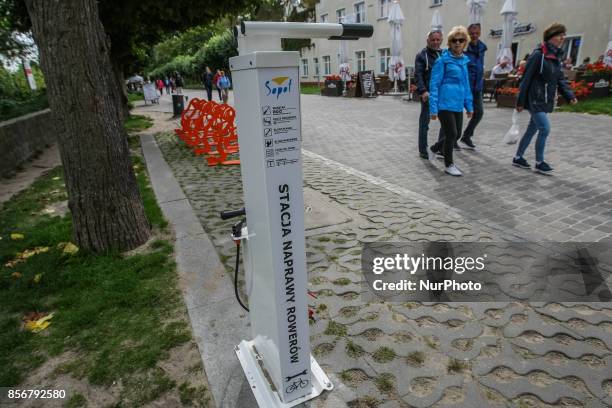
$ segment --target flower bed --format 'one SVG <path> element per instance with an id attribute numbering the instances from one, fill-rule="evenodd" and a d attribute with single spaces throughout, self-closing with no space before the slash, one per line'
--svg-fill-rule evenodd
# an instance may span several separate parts
<path id="1" fill-rule="evenodd" d="M 519 88 L 513 87 L 504 87 L 497 90 L 497 95 L 496 99 L 497 103 L 497 107 L 502 107 L 515 108 L 517 101 L 519 90 Z"/>

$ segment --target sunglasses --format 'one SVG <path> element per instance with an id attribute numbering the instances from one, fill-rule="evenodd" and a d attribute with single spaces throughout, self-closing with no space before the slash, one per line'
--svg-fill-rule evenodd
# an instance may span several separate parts
<path id="1" fill-rule="evenodd" d="M 458 43 L 460 44 L 465 43 L 466 39 L 464 38 L 455 38 L 450 41 L 453 43 Z"/>

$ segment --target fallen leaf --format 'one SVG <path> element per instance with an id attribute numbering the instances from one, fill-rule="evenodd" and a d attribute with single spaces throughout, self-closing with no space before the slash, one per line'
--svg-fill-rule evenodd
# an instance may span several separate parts
<path id="1" fill-rule="evenodd" d="M 23 262 L 27 259 L 33 256 L 41 253 L 45 253 L 49 251 L 49 247 L 36 247 L 32 249 L 27 249 L 22 252 L 18 252 L 15 259 L 11 260 L 5 264 L 5 266 L 11 268 L 18 263 Z"/>
<path id="2" fill-rule="evenodd" d="M 61 178 L 58 176 L 54 177 L 53 176 L 52 180 L 58 180 Z"/>
<path id="3" fill-rule="evenodd" d="M 28 316 L 25 320 L 25 329 L 30 331 L 34 333 L 37 333 L 45 329 L 50 325 L 50 321 L 53 317 L 53 313 L 46 314 L 40 313 L 41 314 L 36 314 Z M 38 316 L 43 315 L 43 318 Z"/>
<path id="4" fill-rule="evenodd" d="M 24 235 L 20 233 L 11 233 L 10 238 L 15 241 L 19 240 L 23 240 L 24 239 Z"/>
<path id="5" fill-rule="evenodd" d="M 52 214 L 56 212 L 55 209 L 51 208 L 44 208 L 42 212 L 46 214 Z"/>
<path id="6" fill-rule="evenodd" d="M 42 273 L 41 273 L 34 275 L 33 281 L 34 283 L 38 283 L 40 282 L 42 277 Z"/>
<path id="7" fill-rule="evenodd" d="M 15 279 L 17 279 L 21 278 L 22 274 L 19 272 L 14 272 L 10 275 Z"/>
<path id="8" fill-rule="evenodd" d="M 63 251 L 64 253 L 72 255 L 78 252 L 79 250 L 79 248 L 74 244 L 70 242 L 69 242 L 64 246 Z"/>

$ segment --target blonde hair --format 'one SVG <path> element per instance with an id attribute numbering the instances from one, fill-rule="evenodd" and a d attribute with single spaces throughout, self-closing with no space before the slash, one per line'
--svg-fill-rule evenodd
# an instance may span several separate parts
<path id="1" fill-rule="evenodd" d="M 464 26 L 460 25 L 461 26 L 456 26 L 451 29 L 447 36 L 447 44 L 450 48 L 452 40 L 458 37 L 462 37 L 466 39 L 466 44 L 469 38 L 469 35 L 467 30 Z"/>

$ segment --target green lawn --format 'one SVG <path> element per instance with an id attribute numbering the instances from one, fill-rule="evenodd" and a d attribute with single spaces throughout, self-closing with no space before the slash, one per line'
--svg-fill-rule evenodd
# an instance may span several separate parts
<path id="1" fill-rule="evenodd" d="M 167 239 L 157 238 L 144 250 L 129 256 L 120 253 L 88 254 L 81 251 L 71 254 L 63 251 L 61 243 L 71 242 L 71 217 L 54 215 L 49 206 L 67 199 L 62 170 L 58 167 L 40 178 L 31 186 L 0 207 L 0 386 L 17 386 L 47 360 L 67 352 L 73 352 L 75 356 L 59 366 L 51 375 L 66 374 L 102 387 L 121 384 L 118 406 L 140 406 L 171 390 L 195 404 L 205 406 L 209 403 L 205 388 L 195 388 L 184 382 L 180 385 L 157 365 L 168 357 L 171 349 L 191 341 L 191 333 L 185 317 L 185 308 L 177 283 L 172 244 Z M 167 225 L 150 186 L 142 159 L 134 155 L 134 169 L 143 199 L 147 216 L 157 236 L 168 236 Z M 23 318 L 33 312 L 53 313 L 50 326 L 37 334 L 23 328 Z M 84 396 L 67 389 L 74 394 L 68 405 L 81 406 Z M 24 257 L 28 250 L 39 253 Z"/>
<path id="2" fill-rule="evenodd" d="M 128 96 L 128 102 L 132 102 L 143 101 L 144 96 L 142 91 L 138 91 L 136 92 L 129 92 L 127 96 Z"/>
<path id="3" fill-rule="evenodd" d="M 301 94 L 311 94 L 320 95 L 320 87 L 319 87 L 316 85 L 301 85 L 300 88 Z"/>
<path id="4" fill-rule="evenodd" d="M 152 126 L 153 120 L 146 116 L 140 115 L 130 115 L 128 119 L 125 120 L 124 125 L 125 129 L 129 132 L 132 132 L 144 130 Z"/>
<path id="5" fill-rule="evenodd" d="M 599 114 L 612 116 L 612 97 L 608 97 L 606 98 L 601 98 L 589 99 L 579 102 L 575 105 L 563 105 L 557 109 L 562 112 L 573 112 L 582 113 Z"/>

